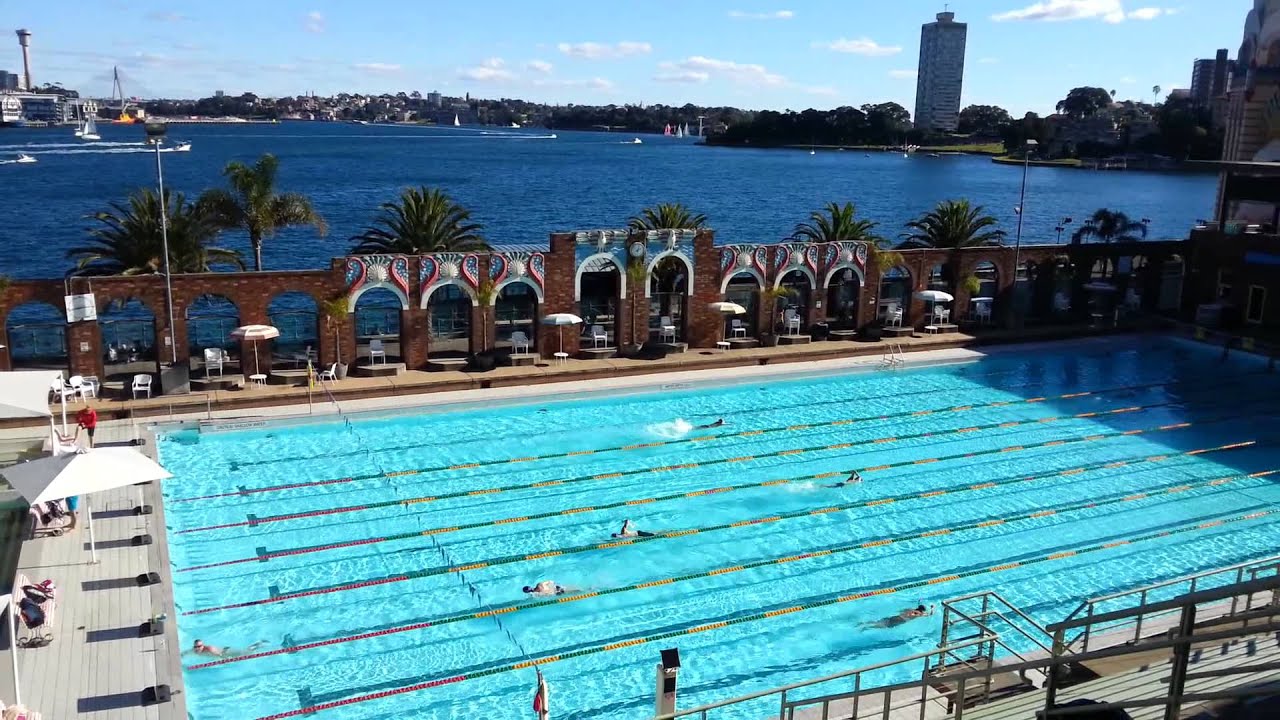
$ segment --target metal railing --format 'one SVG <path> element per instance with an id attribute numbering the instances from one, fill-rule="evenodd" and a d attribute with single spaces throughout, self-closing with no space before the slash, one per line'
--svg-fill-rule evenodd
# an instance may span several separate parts
<path id="1" fill-rule="evenodd" d="M 1173 614 L 1176 610 L 1154 611 L 1149 609 L 1153 600 L 1167 599 L 1185 593 L 1195 593 L 1206 585 L 1220 584 L 1225 585 L 1237 584 L 1269 575 L 1280 576 L 1280 554 L 1260 560 L 1251 561 L 1205 571 L 1124 591 L 1085 600 L 1062 622 L 1074 622 L 1079 616 L 1085 619 L 1096 618 L 1106 606 L 1123 606 L 1136 599 L 1136 605 L 1130 605 L 1131 613 L 1129 618 L 1115 623 L 1086 622 L 1076 636 L 1064 640 L 1068 651 L 1079 642 L 1081 651 L 1087 652 L 1094 635 L 1100 631 L 1112 633 L 1121 631 L 1125 626 L 1132 625 L 1133 633 L 1125 642 L 1135 642 L 1141 638 L 1144 628 L 1152 619 Z M 1257 600 L 1252 597 L 1241 598 L 1233 596 L 1226 614 L 1235 615 L 1242 601 L 1246 610 L 1251 610 Z"/>

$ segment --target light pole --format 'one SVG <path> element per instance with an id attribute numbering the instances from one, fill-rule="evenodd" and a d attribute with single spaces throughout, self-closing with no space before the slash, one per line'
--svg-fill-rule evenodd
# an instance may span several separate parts
<path id="1" fill-rule="evenodd" d="M 1070 217 L 1064 217 L 1055 228 L 1057 235 L 1057 244 L 1061 244 L 1061 239 L 1063 231 L 1065 230 L 1067 225 L 1071 224 L 1074 220 Z"/>
<path id="2" fill-rule="evenodd" d="M 1038 142 L 1034 139 L 1026 139 L 1024 154 L 1024 169 L 1021 186 L 1019 202 L 1017 209 L 1018 220 L 1015 241 L 1014 276 L 1014 300 L 1015 312 L 1012 314 L 1016 322 L 1021 310 L 1023 292 L 1022 291 L 1023 270 L 1020 261 L 1020 250 L 1026 190 L 1029 165 L 1029 156 L 1032 150 L 1038 146 Z"/>
<path id="3" fill-rule="evenodd" d="M 168 337 L 171 354 L 171 366 L 177 365 L 174 329 L 174 317 L 169 248 L 167 234 L 167 202 L 164 191 L 162 165 L 160 150 L 167 128 L 164 122 L 149 121 L 144 125 L 148 143 L 154 146 L 155 150 L 159 195 L 163 258 L 163 270 L 165 281 L 165 294 L 168 319 Z"/>

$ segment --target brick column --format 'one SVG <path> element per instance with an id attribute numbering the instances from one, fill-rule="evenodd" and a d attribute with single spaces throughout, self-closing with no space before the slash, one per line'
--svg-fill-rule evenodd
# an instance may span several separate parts
<path id="1" fill-rule="evenodd" d="M 429 347 L 429 309 L 412 307 L 401 311 L 400 324 L 400 350 L 401 360 L 409 370 L 417 370 L 426 369 Z"/>
<path id="2" fill-rule="evenodd" d="M 485 306 L 473 306 L 470 327 L 470 345 L 472 353 L 479 353 L 489 348 L 493 340 L 493 332 L 494 328 L 490 327 L 491 307 Z"/>
<path id="3" fill-rule="evenodd" d="M 0 352 L 0 371 L 9 371 L 13 370 L 10 352 L 10 344 L 7 335 L 7 312 L 0 316 L 0 344 L 5 346 Z"/>
<path id="4" fill-rule="evenodd" d="M 721 325 L 723 318 L 720 314 L 709 309 L 709 304 L 722 299 L 719 284 L 719 252 L 714 246 L 714 232 L 709 230 L 699 231 L 694 241 L 694 291 L 688 300 L 685 341 L 692 347 L 714 347 L 714 342 L 719 339 Z"/>
<path id="5" fill-rule="evenodd" d="M 557 313 L 568 313 L 580 315 L 578 304 L 574 299 L 574 279 L 576 260 L 576 244 L 572 235 L 562 234 L 553 234 L 550 239 L 550 251 L 545 254 L 544 301 L 537 307 L 538 321 L 547 315 Z M 580 351 L 580 335 L 587 329 L 582 325 L 567 326 L 560 328 L 539 325 L 538 329 L 538 352 L 544 358 L 550 358 L 559 348 L 559 333 L 564 335 L 564 351 L 573 357 Z"/>
<path id="6" fill-rule="evenodd" d="M 101 335 L 97 321 L 83 321 L 67 324 L 66 329 L 66 338 L 70 375 L 92 375 L 102 378 L 104 374 L 102 358 Z"/>

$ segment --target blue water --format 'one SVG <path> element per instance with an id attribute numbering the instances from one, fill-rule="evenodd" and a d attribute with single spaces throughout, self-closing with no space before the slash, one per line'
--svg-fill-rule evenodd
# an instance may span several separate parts
<path id="1" fill-rule="evenodd" d="M 1243 478 L 1211 487 L 1207 480 L 1275 469 L 1280 431 L 1272 419 L 1280 378 L 1247 357 L 1221 363 L 1214 351 L 1161 339 L 1083 342 L 1069 352 L 1003 353 L 972 363 L 901 372 L 866 372 L 366 419 L 230 433 L 177 432 L 160 438 L 161 459 L 176 477 L 163 486 L 181 641 L 270 650 L 527 602 L 520 588 L 546 579 L 574 589 L 601 591 L 765 560 L 1191 483 L 1188 491 L 655 586 L 554 605 L 459 622 L 186 671 L 187 702 L 192 718 L 255 718 L 437 679 L 468 675 L 463 681 L 320 712 L 318 717 L 456 719 L 517 717 L 528 710 L 535 675 L 530 668 L 475 676 L 528 658 L 545 658 L 877 588 L 895 586 L 1276 506 L 1280 490 L 1273 478 Z M 860 627 L 912 605 L 992 588 L 1045 623 L 1061 619 L 1085 598 L 1273 553 L 1280 538 L 1280 524 L 1266 518 L 1211 527 L 1052 561 L 546 663 L 556 718 L 649 718 L 658 649 L 678 646 L 682 661 L 680 706 L 684 708 L 919 652 L 938 642 L 938 616 L 887 629 Z M 944 488 L 953 493 L 523 561 L 235 608 L 224 606 L 443 567 L 606 542 L 627 516 L 643 531 L 681 531 Z M 1098 435 L 1115 437 L 863 472 L 864 482 L 839 489 L 811 480 L 592 511 L 602 504 Z M 250 494 L 236 491 L 382 472 L 451 466 L 586 450 L 594 453 Z M 1253 447 L 1112 467 L 973 491 L 970 485 L 1253 440 Z M 429 530 L 447 530 L 426 536 L 256 560 L 261 554 Z M 384 502 L 391 507 L 272 522 L 271 517 Z M 708 434 L 730 437 L 625 450 L 609 449 Z M 773 704 L 737 707 L 723 717 L 758 718 Z M 599 475 L 606 477 L 493 493 L 484 490 Z M 397 501 L 474 490 L 465 497 L 410 505 Z M 449 532 L 456 525 L 505 519 L 513 522 Z M 521 522 L 531 514 L 584 508 L 580 512 Z M 688 428 L 717 418 L 730 424 L 709 431 Z M 974 409 L 903 416 L 903 412 L 957 407 Z M 1086 390 L 1106 392 L 1055 401 L 1054 396 Z M 1000 423 L 1019 423 L 961 433 L 955 430 Z M 811 424 L 761 435 L 738 433 Z"/>
<path id="2" fill-rule="evenodd" d="M 651 203 L 680 201 L 707 215 L 719 242 L 771 242 L 790 235 L 795 224 L 829 201 L 856 201 L 861 213 L 881 223 L 880 233 L 891 239 L 902 233 L 904 223 L 944 199 L 967 198 L 986 207 L 1012 236 L 1015 229 L 1022 168 L 995 165 L 984 157 L 903 157 L 897 154 L 709 148 L 658 136 L 634 146 L 631 135 L 557 131 L 558 139 L 546 139 L 545 131 L 468 128 L 430 128 L 293 122 L 276 125 L 174 125 L 170 137 L 194 142 L 191 152 L 163 155 L 167 186 L 191 196 L 222 182 L 220 171 L 229 160 L 252 161 L 268 151 L 281 157 L 280 188 L 308 194 L 330 225 L 330 235 L 318 240 L 310 230 L 289 230 L 266 242 L 264 256 L 267 269 L 327 268 L 330 258 L 346 253 L 382 203 L 393 199 L 404 186 L 440 186 L 472 211 L 492 243 L 545 243 L 551 231 L 623 226 L 628 217 Z M 0 161 L 24 151 L 38 158 L 38 164 L 0 164 L 0 180 L 16 204 L 0 226 L 0 272 L 19 277 L 60 277 L 70 266 L 65 250 L 84 241 L 90 221 L 83 218 L 140 187 L 155 187 L 155 157 L 139 145 L 143 137 L 142 127 L 101 125 L 102 144 L 85 144 L 73 138 L 71 129 L 0 129 Z M 1100 206 L 1124 210 L 1134 218 L 1149 218 L 1152 238 L 1184 238 L 1195 220 L 1211 214 L 1217 176 L 1030 168 L 1023 242 L 1050 242 L 1062 217 L 1075 217 L 1075 227 Z M 231 233 L 224 244 L 250 253 L 245 237 Z"/>

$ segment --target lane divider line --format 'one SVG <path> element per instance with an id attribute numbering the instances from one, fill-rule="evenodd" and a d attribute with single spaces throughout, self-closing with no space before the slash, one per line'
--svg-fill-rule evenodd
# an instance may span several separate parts
<path id="1" fill-rule="evenodd" d="M 564 452 L 517 458 L 510 458 L 350 476 L 342 478 L 255 488 L 242 488 L 237 491 L 174 499 L 169 502 L 180 503 L 226 497 L 237 497 L 281 490 L 297 489 L 313 485 L 322 486 L 438 472 L 571 457 L 586 453 L 593 454 L 617 451 L 627 451 L 725 439 L 729 439 L 844 425 L 853 423 L 906 418 L 918 415 L 919 411 L 902 412 L 800 425 L 795 425 L 720 434 L 705 435 L 605 448 L 588 451 Z M 1167 383 L 1152 383 L 1071 393 L 1051 398 L 1055 400 L 1070 400 L 1084 397 L 1181 384 L 1171 382 Z M 1031 403 L 1032 399 L 942 408 L 927 412 L 934 413 L 960 412 Z M 1036 398 L 1035 402 L 1042 402 L 1045 398 Z"/>
<path id="2" fill-rule="evenodd" d="M 548 655 L 489 668 L 470 673 L 427 679 L 412 678 L 399 681 L 407 684 L 380 691 L 347 697 L 353 691 L 339 691 L 328 695 L 342 698 L 260 717 L 256 720 L 283 720 L 370 701 L 413 693 L 428 689 L 527 668 L 544 666 L 570 659 L 677 638 L 715 629 L 773 618 L 779 615 L 852 602 L 872 597 L 891 595 L 974 577 L 1082 555 L 1233 523 L 1246 522 L 1280 513 L 1279 508 L 1252 512 L 1232 517 L 1148 533 L 1119 541 L 1093 545 L 980 568 L 960 573 L 918 580 L 900 585 L 870 589 L 833 597 L 817 599 L 780 610 L 772 610 L 648 636 L 641 636 L 594 647 Z"/>
<path id="3" fill-rule="evenodd" d="M 433 496 L 400 499 L 269 516 L 255 516 L 245 520 L 179 530 L 176 534 L 189 534 L 241 527 L 254 527 L 264 524 L 363 511 L 480 495 L 489 495 L 540 487 L 545 487 L 663 472 L 701 468 L 730 463 L 843 449 L 916 439 L 945 436 L 964 433 L 1073 420 L 1076 414 L 1047 418 L 1010 422 L 992 423 L 955 430 L 932 431 L 893 437 L 888 440 L 881 438 L 844 443 L 781 450 L 729 459 L 712 459 L 694 463 L 643 468 L 580 476 L 531 484 L 520 484 L 475 490 L 460 491 Z M 1129 414 L 1172 405 L 1168 402 L 1142 406 L 1130 406 L 1097 413 L 1090 416 Z"/>
<path id="4" fill-rule="evenodd" d="M 277 594 L 268 597 L 185 611 L 181 615 L 195 615 L 283 602 L 296 599 L 347 591 L 375 585 L 389 584 L 435 576 L 452 572 L 465 571 L 512 564 L 568 554 L 576 554 L 625 546 L 669 540 L 697 534 L 703 534 L 740 527 L 770 523 L 810 515 L 807 509 L 749 521 L 725 523 L 710 526 L 659 533 L 649 536 L 622 538 L 603 543 L 596 543 L 529 554 L 518 554 L 473 561 L 461 566 L 443 566 L 414 570 L 387 577 L 362 580 Z M 873 506 L 895 501 L 891 498 L 850 503 L 844 509 Z"/>
<path id="5" fill-rule="evenodd" d="M 684 492 L 646 498 L 624 500 L 603 504 L 437 528 L 271 551 L 261 547 L 256 555 L 180 568 L 176 572 L 189 572 L 246 563 L 267 561 L 273 559 L 445 534 L 486 527 L 517 524 L 555 517 L 603 511 L 634 506 L 732 493 L 749 489 L 849 476 L 855 469 L 820 473 Z M 1120 467 L 1141 462 L 1158 462 L 1172 457 L 1189 456 L 1212 452 L 1235 449 L 1254 445 L 1256 441 L 1249 441 L 1161 456 L 1135 456 L 1118 460 L 1076 467 L 1041 475 L 1026 477 L 1020 476 L 973 485 L 966 488 L 973 490 L 985 489 L 1062 475 L 1083 473 L 1094 470 Z M 869 501 L 872 505 L 909 499 L 933 497 L 956 492 L 956 490 L 938 489 Z M 841 508 L 825 508 L 814 512 L 832 512 Z M 1061 441 L 1050 441 L 1049 446 L 1061 445 Z"/>

